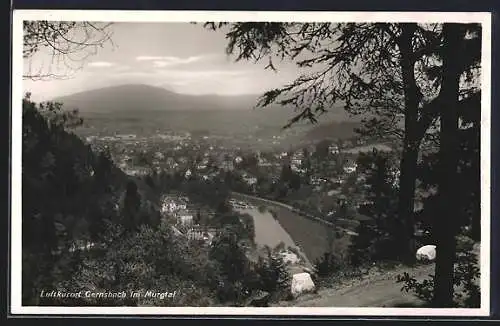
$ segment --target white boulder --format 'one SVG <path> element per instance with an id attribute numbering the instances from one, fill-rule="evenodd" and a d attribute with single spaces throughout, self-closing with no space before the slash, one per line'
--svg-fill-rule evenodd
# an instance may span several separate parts
<path id="1" fill-rule="evenodd" d="M 431 261 L 435 260 L 436 256 L 436 246 L 434 245 L 425 245 L 417 250 L 416 255 L 416 259 L 419 260 L 427 260 Z"/>
<path id="2" fill-rule="evenodd" d="M 315 287 L 315 286 L 313 282 L 309 273 L 298 273 L 293 275 L 292 280 L 291 287 L 291 291 L 292 295 L 296 297 L 303 293 L 308 292 L 314 291 Z"/>

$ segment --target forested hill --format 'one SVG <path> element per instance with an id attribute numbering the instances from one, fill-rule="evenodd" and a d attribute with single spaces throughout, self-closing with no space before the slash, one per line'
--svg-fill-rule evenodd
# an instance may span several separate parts
<path id="1" fill-rule="evenodd" d="M 42 284 L 52 283 L 58 276 L 54 269 L 65 270 L 60 266 L 54 265 L 54 257 L 82 244 L 97 243 L 109 225 L 121 225 L 130 229 L 136 228 L 143 224 L 158 224 L 160 215 L 155 211 L 149 190 L 139 182 L 130 178 L 115 166 L 107 152 L 96 153 L 77 136 L 68 130 L 82 122 L 73 112 L 64 112 L 61 106 L 54 104 L 36 104 L 25 98 L 23 102 L 23 166 L 22 182 L 23 196 L 23 277 L 30 282 L 23 282 L 23 297 L 32 299 L 35 290 Z"/>
<path id="2" fill-rule="evenodd" d="M 53 100 L 64 104 L 68 108 L 77 108 L 82 112 L 112 112 L 137 111 L 149 112 L 168 111 L 238 110 L 251 110 L 257 103 L 258 99 L 258 95 L 244 95 L 230 96 L 208 95 L 192 95 L 176 93 L 163 88 L 140 84 L 131 84 L 129 85 L 121 85 L 89 90 L 56 98 Z"/>
<path id="3" fill-rule="evenodd" d="M 114 165 L 107 152 L 96 153 L 69 130 L 82 122 L 74 112 L 64 112 L 62 106 L 54 103 L 36 104 L 26 98 L 23 102 L 23 166 L 22 301 L 24 306 L 48 305 L 53 306 L 161 306 L 207 306 L 224 303 L 228 305 L 245 304 L 255 291 L 263 288 L 279 297 L 289 294 L 289 285 L 280 281 L 285 269 L 280 257 L 271 255 L 255 263 L 247 258 L 242 234 L 252 235 L 252 220 L 247 217 L 245 224 L 224 205 L 219 205 L 218 214 L 212 221 L 221 230 L 216 233 L 211 246 L 203 246 L 197 241 L 175 236 L 168 220 L 160 222 L 160 214 L 152 205 L 157 194 L 146 184 L 128 177 Z M 145 291 L 151 289 L 177 289 L 175 300 L 165 301 L 163 297 L 118 298 L 41 296 L 41 292 L 53 290 L 68 293 L 119 293 L 130 290 Z M 226 202 L 219 193 L 224 191 L 193 182 L 181 185 L 195 195 L 214 203 L 216 199 Z M 278 275 L 269 281 L 269 275 Z"/>

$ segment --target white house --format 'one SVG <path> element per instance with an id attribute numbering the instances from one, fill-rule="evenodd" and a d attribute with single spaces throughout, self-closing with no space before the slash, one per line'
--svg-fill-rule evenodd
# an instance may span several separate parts
<path id="1" fill-rule="evenodd" d="M 164 154 L 158 151 L 154 153 L 154 158 L 158 160 L 161 160 L 165 158 Z"/>
<path id="2" fill-rule="evenodd" d="M 77 242 L 73 243 L 69 249 L 70 252 L 81 251 L 87 251 L 97 246 L 96 245 L 96 244 L 92 242 L 86 241 L 75 241 Z"/>
<path id="3" fill-rule="evenodd" d="M 291 163 L 293 165 L 297 166 L 301 166 L 302 164 L 302 159 L 300 158 L 292 158 Z"/>
<path id="4" fill-rule="evenodd" d="M 187 207 L 187 205 L 182 203 L 176 203 L 175 201 L 171 200 L 170 201 L 165 199 L 162 204 L 161 211 L 164 213 L 173 213 L 180 210 L 185 210 Z"/>
<path id="5" fill-rule="evenodd" d="M 181 215 L 178 217 L 179 223 L 183 225 L 192 225 L 193 223 L 193 215 Z"/>
<path id="6" fill-rule="evenodd" d="M 216 232 L 216 230 L 215 229 L 205 230 L 201 230 L 197 228 L 192 228 L 187 231 L 187 237 L 191 240 L 203 240 L 205 243 L 210 244 L 215 236 Z"/>
<path id="7" fill-rule="evenodd" d="M 296 159 L 302 159 L 304 158 L 304 154 L 303 150 L 299 150 L 297 151 L 293 154 L 293 158 Z"/>
<path id="8" fill-rule="evenodd" d="M 221 164 L 221 168 L 225 170 L 226 171 L 230 171 L 234 170 L 234 165 L 232 161 L 223 161 Z"/>
<path id="9" fill-rule="evenodd" d="M 169 210 L 168 203 L 164 203 L 166 202 L 162 203 L 161 209 L 161 213 L 165 213 L 169 212 Z"/>
<path id="10" fill-rule="evenodd" d="M 197 165 L 197 169 L 199 170 L 203 170 L 207 168 L 207 165 L 202 163 L 201 163 Z"/>
<path id="11" fill-rule="evenodd" d="M 90 143 L 91 142 L 95 140 L 96 138 L 97 140 L 97 136 L 88 136 L 87 138 L 86 136 L 86 141 Z"/>
<path id="12" fill-rule="evenodd" d="M 348 162 L 343 168 L 345 173 L 349 173 L 348 174 L 356 172 L 357 168 L 357 163 L 353 162 Z"/>
<path id="13" fill-rule="evenodd" d="M 331 154 L 337 154 L 339 153 L 339 149 L 337 145 L 335 144 L 331 144 L 333 145 L 330 145 L 328 149 Z"/>
<path id="14" fill-rule="evenodd" d="M 366 182 L 366 176 L 364 175 L 359 175 L 356 180 L 358 183 L 362 183 Z"/>
<path id="15" fill-rule="evenodd" d="M 253 185 L 257 183 L 257 179 L 256 177 L 252 177 L 246 176 L 245 178 L 244 176 L 244 181 L 249 185 Z"/>
<path id="16" fill-rule="evenodd" d="M 390 171 L 392 181 L 392 185 L 395 187 L 398 187 L 399 183 L 400 175 L 400 170 L 397 168 L 392 168 Z"/>
<path id="17" fill-rule="evenodd" d="M 264 158 L 259 158 L 258 163 L 259 166 L 264 167 L 268 167 L 272 165 L 273 164 Z"/>

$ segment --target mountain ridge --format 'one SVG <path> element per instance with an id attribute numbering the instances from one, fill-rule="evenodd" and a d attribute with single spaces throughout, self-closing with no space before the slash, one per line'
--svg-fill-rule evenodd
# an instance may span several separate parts
<path id="1" fill-rule="evenodd" d="M 214 94 L 206 95 L 189 95 L 177 93 L 160 87 L 141 84 L 126 84 L 89 90 L 55 98 L 54 101 L 61 102 L 66 110 L 78 109 L 81 116 L 87 119 L 91 117 L 100 121 L 116 122 L 131 121 L 135 123 L 151 125 L 151 128 L 156 128 L 160 125 L 164 127 L 175 128 L 182 126 L 186 129 L 203 128 L 210 126 L 218 130 L 254 130 L 254 125 L 268 130 L 273 127 L 279 130 L 294 116 L 298 113 L 293 107 L 284 107 L 277 104 L 272 104 L 265 108 L 255 108 L 259 95 L 239 95 L 227 96 Z M 341 106 L 333 106 L 328 113 L 319 118 L 319 124 L 308 127 L 309 131 L 304 137 L 308 140 L 328 138 L 337 136 L 352 135 L 358 119 L 349 116 Z M 304 126 L 308 122 L 297 123 Z M 160 120 L 160 124 L 154 124 Z"/>
<path id="2" fill-rule="evenodd" d="M 69 109 L 78 109 L 83 112 L 110 112 L 134 110 L 154 111 L 201 110 L 208 110 L 212 109 L 223 110 L 249 110 L 254 108 L 257 103 L 259 95 L 255 94 L 245 95 L 231 95 L 207 94 L 194 95 L 179 93 L 160 87 L 143 84 L 127 84 L 93 89 L 79 92 L 54 98 L 53 101 L 60 102 Z"/>

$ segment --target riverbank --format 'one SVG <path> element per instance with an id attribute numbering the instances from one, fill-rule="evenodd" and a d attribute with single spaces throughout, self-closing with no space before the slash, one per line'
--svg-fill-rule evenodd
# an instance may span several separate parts
<path id="1" fill-rule="evenodd" d="M 232 192 L 232 195 L 251 202 L 263 203 L 269 205 L 274 206 L 278 206 L 289 210 L 293 213 L 297 214 L 313 221 L 346 233 L 352 236 L 358 234 L 352 230 L 345 228 L 323 219 L 304 212 L 290 205 L 281 202 L 275 201 L 268 199 L 242 193 Z M 344 219 L 339 218 L 337 221 L 341 223 L 349 222 Z"/>
<path id="2" fill-rule="evenodd" d="M 313 264 L 327 252 L 331 251 L 338 256 L 344 256 L 351 241 L 350 240 L 351 235 L 344 232 L 339 228 L 335 228 L 326 221 L 321 222 L 307 217 L 297 213 L 293 207 L 285 204 L 253 196 L 233 192 L 231 196 L 236 199 L 246 201 L 257 207 L 265 207 L 272 212 L 276 220 L 282 228 L 286 231 L 312 264 Z"/>

